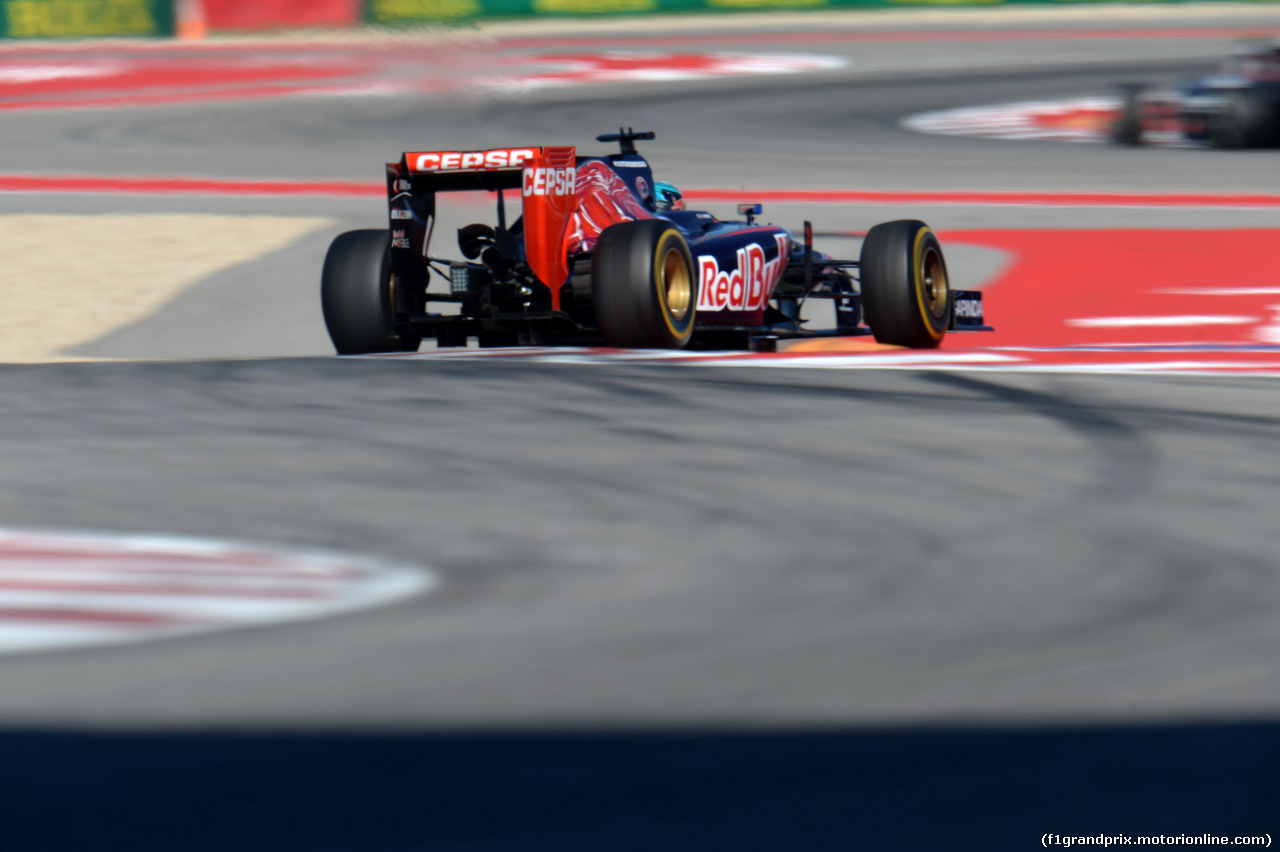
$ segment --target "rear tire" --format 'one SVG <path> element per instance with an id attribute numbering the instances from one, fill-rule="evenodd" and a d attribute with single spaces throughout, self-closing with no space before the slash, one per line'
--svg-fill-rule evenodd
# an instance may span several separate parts
<path id="1" fill-rule="evenodd" d="M 407 324 L 408 316 L 395 312 L 397 278 L 392 272 L 389 255 L 390 237 L 388 230 L 357 230 L 342 233 L 332 242 L 325 259 L 322 274 L 321 290 L 323 314 L 330 337 L 339 355 L 399 351 L 417 351 L 422 337 Z"/>
<path id="2" fill-rule="evenodd" d="M 698 295 L 694 263 L 686 239 L 671 223 L 660 219 L 646 219 L 615 224 L 602 231 L 593 252 L 591 265 L 591 292 L 597 320 L 606 342 L 612 347 L 682 349 L 692 337 Z"/>
<path id="3" fill-rule="evenodd" d="M 1122 99 L 1120 113 L 1111 129 L 1111 138 L 1114 143 L 1130 146 L 1139 146 L 1143 144 L 1143 134 L 1141 93 L 1142 89 L 1138 84 L 1122 85 Z"/>
<path id="4" fill-rule="evenodd" d="M 899 220 L 877 225 L 870 230 L 862 246 L 860 257 L 860 278 L 865 319 L 878 342 L 914 348 L 934 348 L 943 340 L 950 318 L 950 289 L 941 247 L 935 235 L 925 223 L 915 220 Z"/>

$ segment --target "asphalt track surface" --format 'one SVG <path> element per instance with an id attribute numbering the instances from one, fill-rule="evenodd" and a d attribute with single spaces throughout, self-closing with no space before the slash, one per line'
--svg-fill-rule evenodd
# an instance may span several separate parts
<path id="1" fill-rule="evenodd" d="M 88 358 L 179 359 L 1 367 L 0 503 L 4 525 L 172 533 L 341 549 L 434 568 L 443 580 L 435 594 L 341 618 L 124 647 L 0 658 L 5 848 L 369 849 L 612 848 L 1028 848 L 1044 834 L 1277 834 L 1280 796 L 1280 591 L 1275 502 L 1280 482 L 1280 408 L 1274 379 L 744 369 L 333 359 L 315 297 L 326 233 L 197 285 L 157 314 L 72 352 Z M 628 85 L 485 99 L 312 99 L 4 115 L 6 171 L 364 179 L 404 148 L 501 145 L 528 140 L 580 144 L 620 123 L 658 131 L 649 155 L 677 184 L 709 186 L 1280 192 L 1273 152 L 1144 151 L 909 135 L 896 122 L 924 109 L 1097 93 L 1119 77 L 1175 78 L 1209 68 L 1230 39 L 1110 39 L 1055 45 L 1001 41 L 820 46 L 855 60 L 844 76 Z M 947 208 L 824 208 L 811 218 L 836 231 L 910 214 L 944 227 L 1276 227 L 1275 211 Z M 378 199 L 180 198 L 6 195 L 5 212 L 228 212 L 330 215 L 344 228 L 379 225 Z M 980 280 L 994 260 L 975 257 L 970 274 Z"/>

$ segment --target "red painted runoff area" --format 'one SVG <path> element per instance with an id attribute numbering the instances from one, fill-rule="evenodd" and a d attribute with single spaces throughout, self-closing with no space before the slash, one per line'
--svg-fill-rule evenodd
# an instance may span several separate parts
<path id="1" fill-rule="evenodd" d="M 992 247 L 1011 254 L 1013 260 L 998 278 L 985 286 L 986 320 L 997 328 L 995 333 L 950 335 L 943 344 L 948 348 L 1011 346 L 1093 346 L 1253 344 L 1280 346 L 1280 267 L 1274 261 L 1280 230 L 990 230 L 946 232 L 940 235 L 944 244 L 962 243 Z"/>

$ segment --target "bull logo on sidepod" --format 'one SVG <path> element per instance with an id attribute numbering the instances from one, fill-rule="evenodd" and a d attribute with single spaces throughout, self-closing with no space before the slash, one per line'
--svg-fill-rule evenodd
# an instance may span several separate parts
<path id="1" fill-rule="evenodd" d="M 715 256 L 701 255 L 697 258 L 699 280 L 698 311 L 756 311 L 764 308 L 783 273 L 790 253 L 790 239 L 784 234 L 773 234 L 779 252 L 774 260 L 766 260 L 765 248 L 757 243 L 751 243 L 737 250 L 737 268 L 730 272 L 721 270 Z"/>

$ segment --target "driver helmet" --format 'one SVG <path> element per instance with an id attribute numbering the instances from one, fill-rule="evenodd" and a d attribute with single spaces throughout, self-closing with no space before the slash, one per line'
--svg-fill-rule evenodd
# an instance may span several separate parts
<path id="1" fill-rule="evenodd" d="M 654 186 L 653 205 L 656 212 L 664 212 L 685 209 L 682 193 L 676 186 L 665 182 L 657 181 Z"/>

